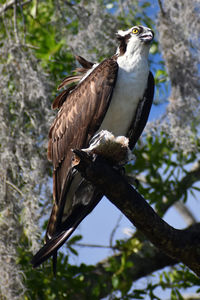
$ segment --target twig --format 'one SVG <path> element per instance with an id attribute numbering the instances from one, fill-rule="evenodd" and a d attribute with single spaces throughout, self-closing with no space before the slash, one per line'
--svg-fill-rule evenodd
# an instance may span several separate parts
<path id="1" fill-rule="evenodd" d="M 19 46 L 24 47 L 32 49 L 37 49 L 35 50 L 40 49 L 39 47 L 29 44 L 18 44 L 20 45 L 16 45 Z"/>
<path id="2" fill-rule="evenodd" d="M 116 249 L 116 247 L 111 246 L 107 246 L 95 244 L 89 244 L 79 243 L 75 243 L 76 246 L 84 247 L 93 248 L 97 248 L 112 249 Z"/>
<path id="3" fill-rule="evenodd" d="M 62 9 L 61 9 L 60 5 L 60 1 L 58 0 L 56 0 L 58 10 L 61 16 L 60 21 L 61 19 L 61 21 L 64 25 L 65 27 L 66 24 L 64 20 L 65 20 L 65 16 Z"/>
<path id="4" fill-rule="evenodd" d="M 14 10 L 13 19 L 14 17 L 14 30 L 15 38 L 18 45 L 19 43 L 19 38 L 17 24 L 17 0 L 15 0 L 13 8 Z"/>
<path id="5" fill-rule="evenodd" d="M 10 186 L 22 196 L 23 196 L 23 192 L 22 194 L 21 190 L 19 190 L 17 186 L 16 186 L 12 183 L 6 180 L 6 182 L 5 180 L 6 184 L 8 184 Z"/>
<path id="6" fill-rule="evenodd" d="M 109 245 L 110 243 L 110 248 L 114 248 L 113 245 L 113 239 L 116 232 L 119 226 L 120 222 L 122 219 L 123 215 L 121 214 L 120 214 L 117 220 L 116 224 L 113 229 L 110 235 L 110 240 Z"/>
<path id="7" fill-rule="evenodd" d="M 4 14 L 3 14 L 2 18 L 6 33 L 8 37 L 9 42 L 11 42 L 11 38 L 10 31 L 8 29 L 8 22 L 6 21 L 8 21 Z"/>
<path id="8" fill-rule="evenodd" d="M 23 37 L 23 42 L 25 45 L 26 35 L 26 27 L 25 20 L 24 16 L 23 9 L 22 5 L 21 0 L 19 0 L 19 4 L 22 17 L 23 29 L 24 36 Z"/>
<path id="9" fill-rule="evenodd" d="M 15 0 L 10 0 L 12 1 L 7 2 L 3 5 L 0 7 L 0 15 L 6 11 L 7 9 L 12 8 L 15 3 Z M 32 0 L 28 0 L 26 1 L 22 3 L 21 2 L 21 6 L 23 6 L 31 2 L 32 2 Z"/>
<path id="10" fill-rule="evenodd" d="M 19 43 L 20 44 L 15 43 L 12 43 L 12 46 L 13 48 L 18 47 L 23 47 L 33 49 L 37 49 L 35 50 L 41 49 L 37 46 L 36 46 L 29 44 L 25 44 Z"/>
<path id="11" fill-rule="evenodd" d="M 163 8 L 161 0 L 158 0 L 158 2 L 162 16 L 166 15 L 165 14 L 165 12 Z"/>

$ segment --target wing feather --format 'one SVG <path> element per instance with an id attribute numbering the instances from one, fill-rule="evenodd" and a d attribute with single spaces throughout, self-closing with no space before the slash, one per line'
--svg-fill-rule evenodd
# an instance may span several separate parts
<path id="1" fill-rule="evenodd" d="M 94 63 L 91 62 L 84 59 L 83 57 L 79 56 L 75 56 L 76 60 L 84 67 L 82 68 L 76 68 L 75 71 L 81 73 L 81 74 L 76 75 L 72 75 L 66 76 L 58 87 L 58 91 L 59 90 L 67 85 L 74 83 L 73 84 L 73 85 L 69 87 L 56 97 L 52 105 L 52 109 L 56 109 L 57 108 L 59 109 L 67 98 L 70 92 L 77 86 L 77 82 L 79 82 L 87 72 L 89 70 L 93 67 Z"/>
<path id="2" fill-rule="evenodd" d="M 83 76 L 84 75 L 70 75 L 66 77 L 65 77 L 61 83 L 58 87 L 58 91 L 59 90 L 65 86 L 75 82 L 79 82 Z"/>
<path id="3" fill-rule="evenodd" d="M 54 174 L 53 178 L 54 182 L 53 194 L 54 194 L 55 205 L 62 206 L 62 202 L 65 201 L 62 196 L 69 180 L 72 160 L 73 155 L 71 149 L 78 149 L 87 147 L 90 139 L 100 126 L 109 104 L 116 79 L 118 69 L 118 65 L 116 61 L 112 59 L 107 59 L 95 68 L 86 79 L 81 82 L 77 87 L 68 94 L 67 99 L 63 104 L 57 116 L 50 129 L 49 135 L 48 158 L 52 161 L 54 168 Z M 50 218 L 49 222 L 52 226 L 48 226 L 47 233 L 48 236 L 52 236 L 56 226 L 57 226 L 54 214 Z M 54 213 L 60 211 L 54 208 Z"/>
<path id="4" fill-rule="evenodd" d="M 129 139 L 129 145 L 130 149 L 133 149 L 143 131 L 145 126 L 147 122 L 151 107 L 153 102 L 154 90 L 154 79 L 153 75 L 150 71 L 149 73 L 147 87 L 145 91 L 144 95 L 139 104 L 135 115 L 133 119 L 127 135 Z"/>
<path id="5" fill-rule="evenodd" d="M 53 100 L 52 109 L 62 108 L 61 107 L 67 98 L 69 94 L 77 85 L 75 84 L 69 87 L 56 97 L 54 101 Z"/>
<path id="6" fill-rule="evenodd" d="M 76 57 L 75 55 L 76 60 L 82 65 L 84 69 L 88 69 L 93 68 L 91 67 L 95 64 L 93 63 L 89 61 L 88 61 L 82 57 L 77 55 Z"/>

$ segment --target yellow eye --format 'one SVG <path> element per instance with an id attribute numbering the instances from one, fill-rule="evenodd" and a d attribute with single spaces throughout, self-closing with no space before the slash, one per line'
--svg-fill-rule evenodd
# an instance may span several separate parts
<path id="1" fill-rule="evenodd" d="M 136 34 L 140 31 L 136 28 L 134 28 L 132 31 L 133 34 Z"/>

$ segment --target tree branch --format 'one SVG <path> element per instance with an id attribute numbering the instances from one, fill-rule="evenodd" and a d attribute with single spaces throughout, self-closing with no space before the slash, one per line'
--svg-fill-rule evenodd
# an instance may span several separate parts
<path id="1" fill-rule="evenodd" d="M 166 15 L 165 14 L 162 4 L 161 0 L 158 0 L 158 2 L 162 16 Z"/>
<path id="2" fill-rule="evenodd" d="M 127 257 L 127 260 L 132 263 L 133 266 L 129 268 L 124 268 L 124 269 L 121 275 L 121 279 L 133 282 L 139 279 L 147 276 L 151 274 L 156 271 L 160 270 L 167 266 L 173 266 L 178 262 L 163 253 L 156 248 L 149 242 L 145 242 L 142 248 L 137 253 L 133 252 Z M 97 264 L 94 268 L 89 274 L 85 274 L 86 289 L 88 289 L 88 295 L 90 290 L 94 288 L 102 280 L 107 283 L 101 291 L 100 290 L 99 299 L 103 298 L 110 294 L 113 290 L 112 281 L 113 273 L 110 269 L 112 270 L 113 260 L 115 261 L 114 265 L 121 265 L 122 254 L 119 253 L 105 259 Z"/>
<path id="3" fill-rule="evenodd" d="M 163 251 L 169 256 L 185 264 L 199 276 L 200 276 L 200 222 L 183 230 L 176 229 L 169 225 L 157 215 L 151 207 L 139 193 L 132 187 L 128 184 L 123 176 L 109 165 L 100 157 L 93 159 L 83 152 L 78 150 L 73 151 L 80 159 L 80 161 L 76 168 L 81 173 L 84 178 L 92 183 L 103 192 L 112 203 L 119 208 L 126 217 L 158 248 Z"/>
<path id="4" fill-rule="evenodd" d="M 18 33 L 17 20 L 17 0 L 15 0 L 13 7 L 14 8 L 14 12 L 13 16 L 14 22 L 13 21 L 14 25 L 14 31 L 16 43 L 19 44 L 19 37 Z"/>

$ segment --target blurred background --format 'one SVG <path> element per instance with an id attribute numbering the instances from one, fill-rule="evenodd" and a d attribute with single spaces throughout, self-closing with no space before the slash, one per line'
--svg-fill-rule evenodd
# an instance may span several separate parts
<path id="1" fill-rule="evenodd" d="M 58 276 L 54 277 L 50 260 L 37 269 L 32 269 L 30 262 L 33 255 L 43 244 L 45 230 L 52 205 L 52 167 L 46 156 L 49 128 L 57 112 L 51 110 L 51 104 L 57 93 L 57 87 L 64 77 L 77 67 L 74 55 L 80 55 L 91 61 L 97 62 L 111 56 L 115 53 L 117 45 L 115 34 L 120 28 L 124 30 L 140 24 L 153 28 L 156 36 L 150 51 L 150 68 L 155 77 L 156 87 L 153 105 L 148 124 L 134 152 L 136 159 L 134 163 L 127 166 L 126 171 L 139 180 L 138 190 L 161 217 L 175 228 L 185 228 L 200 221 L 199 181 L 200 177 L 199 137 L 200 119 L 200 84 L 199 80 L 200 64 L 200 4 L 198 0 L 162 0 L 154 1 L 118 0 L 114 1 L 58 0 L 11 0 L 0 2 L 0 192 L 0 299 L 170 299 L 200 299 L 200 279 L 184 265 L 175 263 L 157 249 L 104 197 L 91 214 L 84 220 L 71 238 L 61 249 L 58 256 Z"/>

